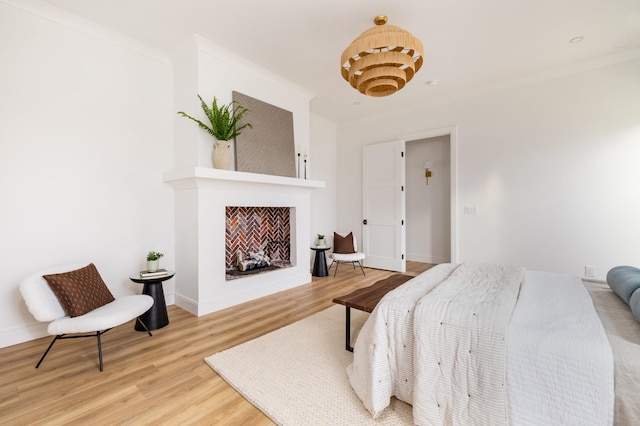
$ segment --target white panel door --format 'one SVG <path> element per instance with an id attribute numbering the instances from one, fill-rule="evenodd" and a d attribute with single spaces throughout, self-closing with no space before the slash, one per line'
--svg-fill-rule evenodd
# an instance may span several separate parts
<path id="1" fill-rule="evenodd" d="M 402 272 L 406 272 L 405 247 L 405 193 L 404 189 L 405 169 L 405 160 L 404 155 L 405 141 L 398 141 L 363 146 L 363 251 L 366 255 L 364 262 L 365 266 L 375 268 Z"/>

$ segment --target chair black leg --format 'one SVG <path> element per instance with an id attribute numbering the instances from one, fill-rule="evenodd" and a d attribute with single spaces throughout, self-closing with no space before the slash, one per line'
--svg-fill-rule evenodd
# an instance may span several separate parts
<path id="1" fill-rule="evenodd" d="M 148 328 L 142 320 L 141 320 L 139 316 L 136 320 L 144 329 L 149 335 L 150 336 L 152 336 L 152 334 Z"/>
<path id="2" fill-rule="evenodd" d="M 362 265 L 361 261 L 358 261 L 358 263 L 360 267 L 363 274 L 364 275 L 366 275 Z"/>
<path id="3" fill-rule="evenodd" d="M 102 356 L 101 339 L 101 333 L 99 330 L 96 334 L 98 347 L 99 357 L 99 366 L 101 373 L 103 370 L 103 360 Z"/>
<path id="4" fill-rule="evenodd" d="M 334 271 L 334 277 L 336 276 L 337 272 L 340 262 L 338 261 L 336 261 L 336 269 Z"/>
<path id="5" fill-rule="evenodd" d="M 64 335 L 56 335 L 46 350 L 37 364 L 35 368 L 38 368 L 43 361 L 46 356 L 54 344 L 57 340 L 57 339 L 62 337 Z"/>
<path id="6" fill-rule="evenodd" d="M 36 366 L 37 369 L 41 364 L 53 346 L 55 342 L 59 339 L 84 338 L 90 338 L 94 337 L 97 338 L 98 350 L 99 361 L 99 365 L 100 371 L 103 371 L 103 359 L 102 354 L 101 335 L 105 333 L 111 329 L 105 329 L 107 330 L 98 331 L 94 334 L 68 335 L 63 334 L 55 336 L 54 338 L 40 359 Z M 139 322 L 151 337 L 152 335 L 147 326 L 138 318 Z"/>

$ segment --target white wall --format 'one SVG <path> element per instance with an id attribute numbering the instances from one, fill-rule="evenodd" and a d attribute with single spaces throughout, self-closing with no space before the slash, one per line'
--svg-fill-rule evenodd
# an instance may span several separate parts
<path id="1" fill-rule="evenodd" d="M 188 114 L 206 121 L 196 94 L 200 94 L 207 103 L 211 102 L 215 96 L 219 104 L 227 104 L 232 101 L 232 92 L 235 91 L 291 112 L 293 116 L 293 129 L 295 144 L 308 151 L 310 136 L 309 102 L 313 94 L 273 73 L 260 67 L 204 38 L 194 35 L 192 39 L 186 40 L 182 50 L 174 53 L 176 111 L 184 111 Z M 192 121 L 175 114 L 175 166 L 176 170 L 195 167 L 212 167 L 211 154 L 214 140 L 207 132 L 201 129 Z"/>
<path id="2" fill-rule="evenodd" d="M 336 131 L 336 124 L 316 114 L 311 114 L 311 144 L 309 156 L 311 179 L 325 181 L 325 188 L 313 191 L 311 195 L 311 232 L 310 239 L 313 245 L 317 238 L 317 234 L 322 234 L 331 237 L 336 229 L 337 202 L 336 198 L 337 188 L 337 169 L 336 158 L 337 154 Z M 311 260 L 313 264 L 313 255 Z"/>
<path id="3" fill-rule="evenodd" d="M 0 348 L 46 334 L 45 325 L 37 324 L 24 305 L 18 290 L 19 281 L 28 274 L 56 265 L 94 262 L 111 290 L 116 296 L 141 290 L 140 286 L 129 281 L 128 276 L 144 267 L 146 253 L 151 250 L 165 252 L 161 265 L 171 268 L 174 260 L 173 191 L 162 179 L 162 173 L 172 168 L 173 99 L 171 63 L 168 56 L 39 3 L 24 2 L 25 9 L 0 1 L 0 116 L 2 120 L 0 127 L 0 258 L 3 266 L 0 284 Z M 173 295 L 173 282 L 164 284 L 168 303 Z"/>
<path id="4" fill-rule="evenodd" d="M 451 258 L 450 205 L 450 136 L 442 136 L 406 142 L 405 148 L 406 168 L 406 248 L 407 260 L 431 263 L 441 263 L 450 262 Z M 426 181 L 424 163 L 429 160 L 432 177 Z"/>
<path id="5" fill-rule="evenodd" d="M 271 187 L 264 189 L 257 184 L 237 187 L 230 181 L 215 185 L 215 192 L 205 191 L 199 186 L 207 184 L 197 181 L 198 191 L 196 196 L 188 190 L 177 195 L 176 210 L 177 251 L 176 266 L 184 273 L 176 278 L 176 305 L 199 315 L 309 282 L 310 278 L 307 267 L 310 263 L 309 244 L 310 222 L 310 196 L 307 190 L 295 197 L 285 194 L 285 187 Z M 228 104 L 232 99 L 232 92 L 236 91 L 291 112 L 293 116 L 293 129 L 295 145 L 302 148 L 303 152 L 310 154 L 310 118 L 309 103 L 313 94 L 195 34 L 178 52 L 174 52 L 176 109 L 204 120 L 197 94 L 209 103 L 215 95 L 219 103 Z M 243 206 L 283 206 L 296 207 L 296 230 L 300 233 L 292 243 L 292 250 L 299 247 L 292 256 L 294 267 L 248 278 L 226 282 L 224 276 L 224 205 Z M 191 121 L 175 115 L 175 169 L 182 171 L 189 170 L 193 173 L 197 166 L 207 171 L 212 168 L 211 156 L 213 143 L 212 137 Z M 258 189 L 258 193 L 250 192 L 252 186 Z M 176 185 L 177 192 L 185 189 Z M 318 151 L 318 159 L 324 154 Z M 241 193 L 251 195 L 243 198 Z M 216 233 L 219 228 L 223 234 Z"/>
<path id="6" fill-rule="evenodd" d="M 433 107 L 399 112 L 384 118 L 374 117 L 338 127 L 338 182 L 353 182 L 338 187 L 338 227 L 360 229 L 361 171 L 361 149 L 364 144 L 387 141 L 409 134 L 452 125 L 457 125 L 457 185 L 458 261 L 479 262 L 498 262 L 522 265 L 532 269 L 565 272 L 583 277 L 585 265 L 596 266 L 596 278 L 603 279 L 610 268 L 620 264 L 640 264 L 637 247 L 640 236 L 640 198 L 638 190 L 640 179 L 640 114 L 640 59 L 617 64 Z M 462 216 L 464 206 L 478 206 L 478 216 Z"/>
<path id="7" fill-rule="evenodd" d="M 294 112 L 294 132 L 297 144 L 308 146 L 310 178 L 328 180 L 328 190 L 315 190 L 312 233 L 335 228 L 335 126 L 320 117 L 314 117 L 316 137 L 311 148 L 309 105 L 310 93 L 239 58 L 231 59 L 241 66 L 220 68 L 230 57 L 203 39 L 187 40 L 188 48 L 174 55 L 174 63 L 168 54 L 39 2 L 0 1 L 0 94 L 0 112 L 3 118 L 0 128 L 0 242 L 0 257 L 3 261 L 3 278 L 0 282 L 0 347 L 46 335 L 44 324 L 37 323 L 27 311 L 17 289 L 20 281 L 27 274 L 59 264 L 94 262 L 115 295 L 141 291 L 140 286 L 129 281 L 128 275 L 144 268 L 146 251 L 163 251 L 162 267 L 175 267 L 174 194 L 169 185 L 162 182 L 162 174 L 179 168 L 210 165 L 211 146 L 208 136 L 187 120 L 177 116 L 176 110 L 199 111 L 196 92 L 208 98 L 215 94 L 221 102 L 230 102 L 233 89 Z M 174 302 L 175 279 L 163 284 L 168 305 Z"/>

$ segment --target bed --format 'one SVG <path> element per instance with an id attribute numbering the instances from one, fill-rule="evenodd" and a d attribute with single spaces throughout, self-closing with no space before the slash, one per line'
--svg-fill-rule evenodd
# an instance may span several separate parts
<path id="1" fill-rule="evenodd" d="M 511 425 L 631 425 L 640 417 L 640 327 L 625 304 L 605 284 L 587 283 L 569 275 L 525 270 L 501 265 L 441 264 L 429 270 L 389 293 L 378 304 L 361 330 L 354 347 L 354 359 L 347 371 L 352 388 L 375 419 L 395 397 L 412 405 L 415 424 L 454 425 L 464 424 Z"/>

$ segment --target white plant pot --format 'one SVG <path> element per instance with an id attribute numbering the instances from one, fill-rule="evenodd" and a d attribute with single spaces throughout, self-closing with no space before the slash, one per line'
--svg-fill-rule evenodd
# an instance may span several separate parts
<path id="1" fill-rule="evenodd" d="M 153 272 L 158 270 L 159 268 L 159 260 L 151 260 L 147 261 L 147 269 L 149 272 Z"/>
<path id="2" fill-rule="evenodd" d="M 231 144 L 227 141 L 220 141 L 216 140 L 214 144 L 213 153 L 213 165 L 215 169 L 229 170 L 231 162 Z"/>

